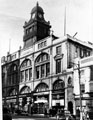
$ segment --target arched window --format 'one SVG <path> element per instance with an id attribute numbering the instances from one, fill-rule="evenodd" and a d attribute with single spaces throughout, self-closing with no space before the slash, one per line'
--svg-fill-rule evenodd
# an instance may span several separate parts
<path id="1" fill-rule="evenodd" d="M 68 85 L 72 85 L 72 78 L 70 76 L 68 79 Z"/>
<path id="2" fill-rule="evenodd" d="M 23 69 L 27 67 L 31 66 L 31 60 L 27 59 L 23 61 L 21 65 L 21 69 Z"/>
<path id="3" fill-rule="evenodd" d="M 31 60 L 27 59 L 23 61 L 21 65 L 21 77 L 20 82 L 25 82 L 31 80 L 32 76 L 32 67 Z"/>
<path id="4" fill-rule="evenodd" d="M 49 90 L 49 88 L 47 84 L 43 83 L 40 84 L 36 87 L 35 92 L 41 92 Z"/>
<path id="5" fill-rule="evenodd" d="M 20 94 L 22 94 L 31 93 L 31 91 L 30 87 L 26 86 L 25 86 L 21 89 Z"/>
<path id="6" fill-rule="evenodd" d="M 53 99 L 64 99 L 65 91 L 65 84 L 63 80 L 59 79 L 58 80 L 54 82 L 53 87 L 53 93 L 52 91 L 53 95 Z"/>
<path id="7" fill-rule="evenodd" d="M 17 95 L 17 93 L 16 89 L 13 89 L 9 90 L 8 96 L 9 95 L 10 96 Z"/>
<path id="8" fill-rule="evenodd" d="M 64 86 L 64 81 L 60 80 L 57 80 L 53 85 L 53 90 L 57 90 L 64 89 L 65 85 Z"/>
<path id="9" fill-rule="evenodd" d="M 43 78 L 49 76 L 50 72 L 50 58 L 48 54 L 47 53 L 43 53 L 41 54 L 36 58 L 35 62 L 35 66 L 36 70 L 35 68 L 36 72 L 36 79 Z"/>
<path id="10" fill-rule="evenodd" d="M 8 72 L 8 79 L 7 84 L 9 85 L 16 84 L 18 81 L 17 82 L 18 78 L 18 69 L 16 64 L 13 64 L 9 67 Z"/>

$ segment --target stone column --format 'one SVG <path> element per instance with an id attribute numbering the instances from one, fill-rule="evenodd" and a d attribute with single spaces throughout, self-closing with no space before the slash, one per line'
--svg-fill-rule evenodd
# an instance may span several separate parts
<path id="1" fill-rule="evenodd" d="M 32 88 L 33 91 L 34 89 L 34 85 L 35 73 L 35 64 L 34 57 L 34 53 L 32 56 L 32 81 L 33 81 L 31 86 Z"/>
<path id="2" fill-rule="evenodd" d="M 68 108 L 68 103 L 67 90 L 67 76 L 65 76 L 65 110 L 69 109 Z"/>
<path id="3" fill-rule="evenodd" d="M 53 57 L 52 53 L 53 55 L 52 50 L 52 46 L 50 49 L 50 74 L 51 78 L 50 76 L 49 87 L 50 90 L 49 95 L 49 108 L 53 107 L 52 106 L 52 80 L 53 68 Z"/>

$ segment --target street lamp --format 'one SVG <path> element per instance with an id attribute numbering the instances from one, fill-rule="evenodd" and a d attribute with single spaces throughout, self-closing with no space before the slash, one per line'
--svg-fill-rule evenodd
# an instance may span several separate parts
<path id="1" fill-rule="evenodd" d="M 78 67 L 77 66 L 79 78 L 79 88 L 80 92 L 79 90 L 80 94 L 80 100 L 79 98 L 80 102 L 80 120 L 82 120 L 82 101 L 81 96 L 82 98 L 81 93 L 81 87 L 80 74 L 80 62 L 78 60 L 78 63 L 76 63 L 70 62 L 74 65 L 77 65 Z"/>

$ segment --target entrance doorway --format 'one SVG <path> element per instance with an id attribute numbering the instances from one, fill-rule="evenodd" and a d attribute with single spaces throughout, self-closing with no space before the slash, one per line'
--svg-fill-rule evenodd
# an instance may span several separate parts
<path id="1" fill-rule="evenodd" d="M 72 115 L 73 113 L 73 104 L 70 100 L 70 102 L 68 102 L 68 109 Z"/>

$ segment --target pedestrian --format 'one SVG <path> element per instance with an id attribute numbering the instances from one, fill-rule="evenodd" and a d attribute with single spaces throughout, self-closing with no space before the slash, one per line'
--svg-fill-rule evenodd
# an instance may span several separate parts
<path id="1" fill-rule="evenodd" d="M 47 116 L 47 109 L 45 107 L 45 116 Z"/>
<path id="2" fill-rule="evenodd" d="M 10 113 L 9 112 L 8 108 L 4 107 L 3 110 L 3 120 L 12 120 L 12 117 Z"/>
<path id="3" fill-rule="evenodd" d="M 60 109 L 58 109 L 57 114 L 56 116 L 57 120 L 59 120 L 60 114 Z"/>

